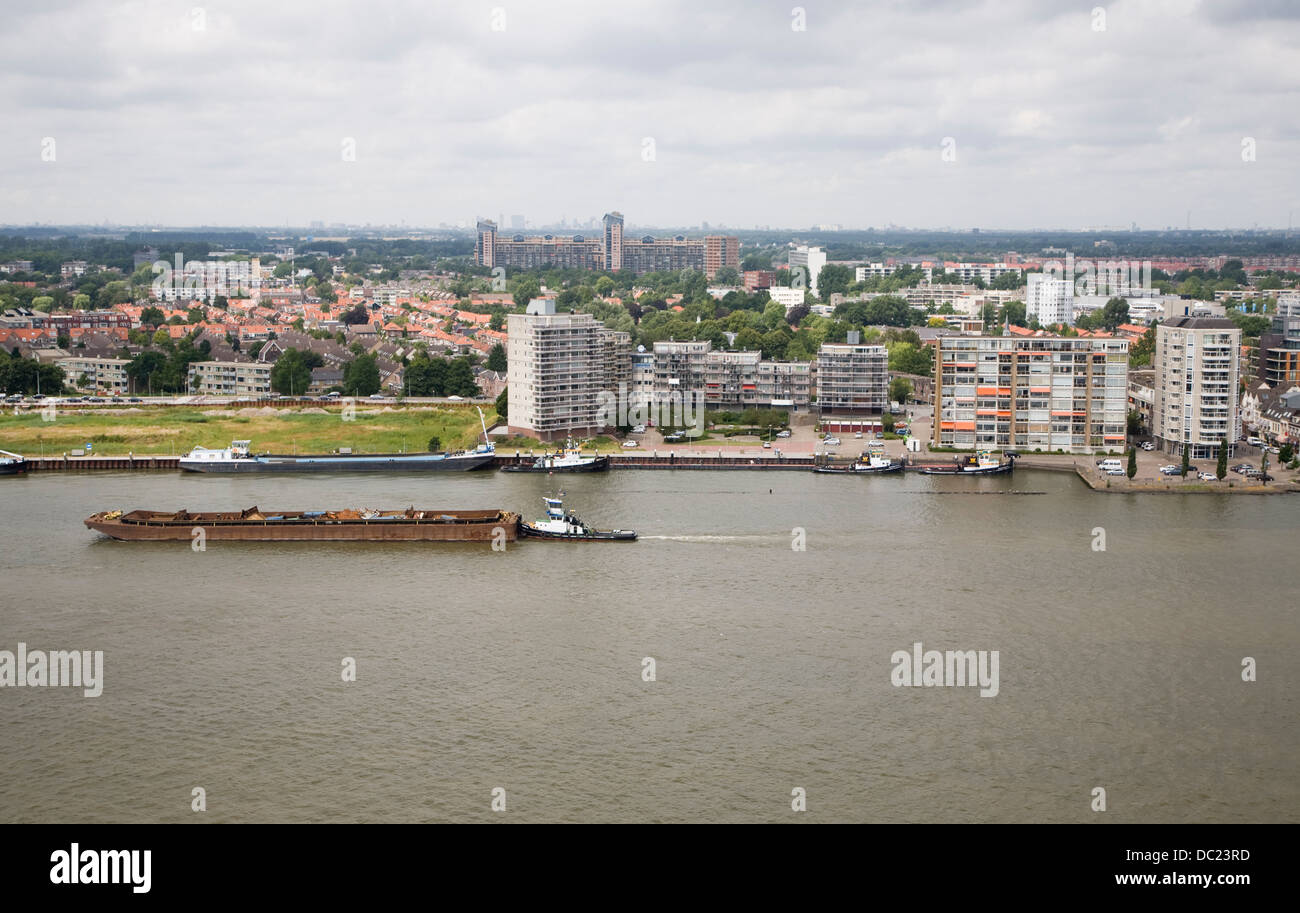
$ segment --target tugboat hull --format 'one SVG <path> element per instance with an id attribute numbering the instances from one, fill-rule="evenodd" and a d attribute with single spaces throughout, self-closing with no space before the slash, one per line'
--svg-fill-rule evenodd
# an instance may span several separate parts
<path id="1" fill-rule="evenodd" d="M 501 467 L 503 472 L 564 473 L 587 473 L 608 471 L 611 466 L 609 456 L 595 457 L 589 462 L 573 465 L 549 465 L 544 462 L 523 463 Z"/>
<path id="2" fill-rule="evenodd" d="M 530 527 L 528 523 L 520 523 L 519 532 L 522 537 L 563 541 L 636 541 L 637 535 L 635 531 L 616 530 L 604 531 L 591 531 L 584 533 L 563 533 L 551 532 Z"/>
<path id="3" fill-rule="evenodd" d="M 830 474 L 874 475 L 901 472 L 903 468 L 903 463 L 896 463 L 889 466 L 860 468 L 852 467 L 841 468 L 827 467 L 816 467 L 812 470 L 817 473 Z"/>

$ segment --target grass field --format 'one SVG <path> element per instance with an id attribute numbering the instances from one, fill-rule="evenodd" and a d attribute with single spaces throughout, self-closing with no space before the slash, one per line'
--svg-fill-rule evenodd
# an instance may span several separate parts
<path id="1" fill-rule="evenodd" d="M 358 405 L 350 421 L 344 419 L 342 407 L 289 409 L 263 408 L 227 409 L 179 408 L 147 408 L 57 412 L 54 421 L 44 421 L 38 411 L 17 415 L 10 412 L 0 413 L 0 448 L 29 456 L 56 455 L 91 442 L 95 455 L 180 455 L 196 446 L 227 447 L 233 439 L 251 440 L 254 452 L 319 453 L 350 446 L 354 452 L 426 451 L 431 436 L 438 436 L 444 449 L 472 447 L 481 437 L 478 413 L 471 406 L 367 407 Z M 490 410 L 485 410 L 489 428 L 497 416 Z"/>

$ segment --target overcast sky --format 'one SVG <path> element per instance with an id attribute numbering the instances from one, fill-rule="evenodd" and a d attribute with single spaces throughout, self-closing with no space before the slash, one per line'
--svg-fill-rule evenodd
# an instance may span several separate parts
<path id="1" fill-rule="evenodd" d="M 1196 227 L 1285 227 L 1300 195 L 1300 0 L 1187 0 L 802 3 L 652 0 L 421 2 L 68 2 L 8 3 L 0 43 L 0 97 L 6 117 L 0 136 L 0 224 L 92 222 L 279 226 L 312 222 L 433 225 L 523 213 L 531 225 L 621 210 L 631 225 L 885 226 L 1003 228 L 1184 225 Z M 348 137 L 355 142 L 355 161 L 344 161 Z"/>

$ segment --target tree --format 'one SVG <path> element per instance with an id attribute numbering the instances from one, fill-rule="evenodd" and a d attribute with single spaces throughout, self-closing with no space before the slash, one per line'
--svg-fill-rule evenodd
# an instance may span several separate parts
<path id="1" fill-rule="evenodd" d="M 502 344 L 497 343 L 491 349 L 486 362 L 486 369 L 499 373 L 507 371 L 507 360 L 505 350 Z"/>
<path id="2" fill-rule="evenodd" d="M 472 367 L 469 361 L 465 358 L 457 358 L 451 361 L 447 371 L 446 387 L 448 396 L 456 396 L 469 397 L 478 396 L 481 392 L 474 378 Z"/>
<path id="3" fill-rule="evenodd" d="M 155 350 L 146 350 L 133 357 L 123 370 L 132 382 L 137 393 L 152 389 L 151 379 L 165 368 L 168 358 L 162 353 Z"/>
<path id="4" fill-rule="evenodd" d="M 1182 458 L 1180 469 L 1180 476 L 1186 478 L 1190 468 L 1190 446 L 1185 443 L 1183 447 Z"/>
<path id="5" fill-rule="evenodd" d="M 87 310 L 91 309 L 92 304 L 90 296 L 86 294 L 76 294 L 73 298 L 73 308 L 77 310 Z"/>
<path id="6" fill-rule="evenodd" d="M 1129 315 L 1129 305 L 1125 299 L 1118 297 L 1112 297 L 1101 310 L 1099 317 L 1100 324 L 1109 330 L 1113 331 L 1121 324 L 1127 322 Z"/>
<path id="7" fill-rule="evenodd" d="M 540 285 L 536 280 L 527 277 L 517 279 L 513 293 L 513 300 L 517 306 L 524 307 L 534 298 L 539 297 L 541 290 Z"/>
<path id="8" fill-rule="evenodd" d="M 833 293 L 845 294 L 854 280 L 853 270 L 849 267 L 836 264 L 826 264 L 820 271 L 817 278 L 817 286 L 819 294 L 823 300 L 828 301 Z"/>
<path id="9" fill-rule="evenodd" d="M 911 397 L 913 390 L 911 382 L 906 377 L 894 377 L 890 383 L 890 400 L 904 405 Z"/>
<path id="10" fill-rule="evenodd" d="M 343 313 L 339 319 L 346 325 L 359 325 L 368 324 L 371 318 L 369 312 L 363 304 L 358 304 Z"/>
<path id="11" fill-rule="evenodd" d="M 1128 463 L 1126 469 L 1126 475 L 1130 480 L 1134 478 L 1137 472 L 1137 465 L 1136 448 L 1130 448 L 1128 456 Z"/>
<path id="12" fill-rule="evenodd" d="M 1295 452 L 1293 444 L 1288 442 L 1279 447 L 1279 464 L 1289 464 L 1295 457 Z"/>
<path id="13" fill-rule="evenodd" d="M 153 326 L 158 326 L 165 322 L 165 318 L 163 313 L 158 307 L 150 306 L 142 310 L 140 318 L 142 324 L 147 324 Z"/>
<path id="14" fill-rule="evenodd" d="M 439 436 L 435 435 L 429 439 L 428 446 L 428 452 L 438 452 L 442 450 L 442 443 Z"/>
<path id="15" fill-rule="evenodd" d="M 494 409 L 501 420 L 508 420 L 508 393 L 507 389 L 503 389 L 496 399 L 494 405 Z"/>
<path id="16" fill-rule="evenodd" d="M 1226 477 L 1228 470 L 1227 464 L 1228 452 L 1226 437 L 1220 442 L 1216 472 L 1217 478 L 1221 481 Z"/>
<path id="17" fill-rule="evenodd" d="M 344 392 L 350 395 L 368 396 L 378 392 L 381 384 L 381 380 L 375 356 L 367 354 L 361 354 L 353 359 L 345 365 L 343 381 Z"/>
<path id="18" fill-rule="evenodd" d="M 893 433 L 895 426 L 895 420 L 893 414 L 887 411 L 882 414 L 882 430 L 886 433 Z"/>
<path id="19" fill-rule="evenodd" d="M 303 395 L 311 385 L 311 371 L 301 351 L 290 347 L 282 353 L 276 361 L 271 371 L 271 387 L 277 393 L 291 395 Z"/>

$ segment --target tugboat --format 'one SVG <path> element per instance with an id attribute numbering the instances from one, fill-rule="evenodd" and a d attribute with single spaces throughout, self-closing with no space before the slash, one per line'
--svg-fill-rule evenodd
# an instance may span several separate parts
<path id="1" fill-rule="evenodd" d="M 9 451 L 0 450 L 0 475 L 15 475 L 25 473 L 27 462 L 23 456 Z"/>
<path id="2" fill-rule="evenodd" d="M 547 508 L 545 517 L 534 522 L 522 521 L 519 525 L 519 534 L 524 537 L 558 540 L 591 541 L 634 541 L 637 537 L 636 532 L 631 530 L 599 530 L 591 528 L 575 514 L 565 511 L 561 499 L 546 497 L 544 500 Z"/>
<path id="3" fill-rule="evenodd" d="M 919 467 L 918 471 L 923 474 L 987 475 L 1009 473 L 1014 467 L 1015 456 L 1008 453 L 1007 459 L 1001 460 L 989 450 L 980 450 L 974 454 L 957 458 L 952 465 L 936 465 Z"/>
<path id="4" fill-rule="evenodd" d="M 854 463 L 847 467 L 818 466 L 814 468 L 813 472 L 835 474 L 877 474 L 898 472 L 902 471 L 904 464 L 900 461 L 890 459 L 886 456 L 884 444 L 880 442 L 873 442 L 868 445 L 868 449 Z"/>
<path id="5" fill-rule="evenodd" d="M 530 462 L 501 467 L 503 472 L 596 472 L 607 471 L 610 467 L 610 457 L 596 455 L 584 456 L 579 447 L 569 440 L 564 448 L 552 454 L 545 454 L 535 458 Z"/>

